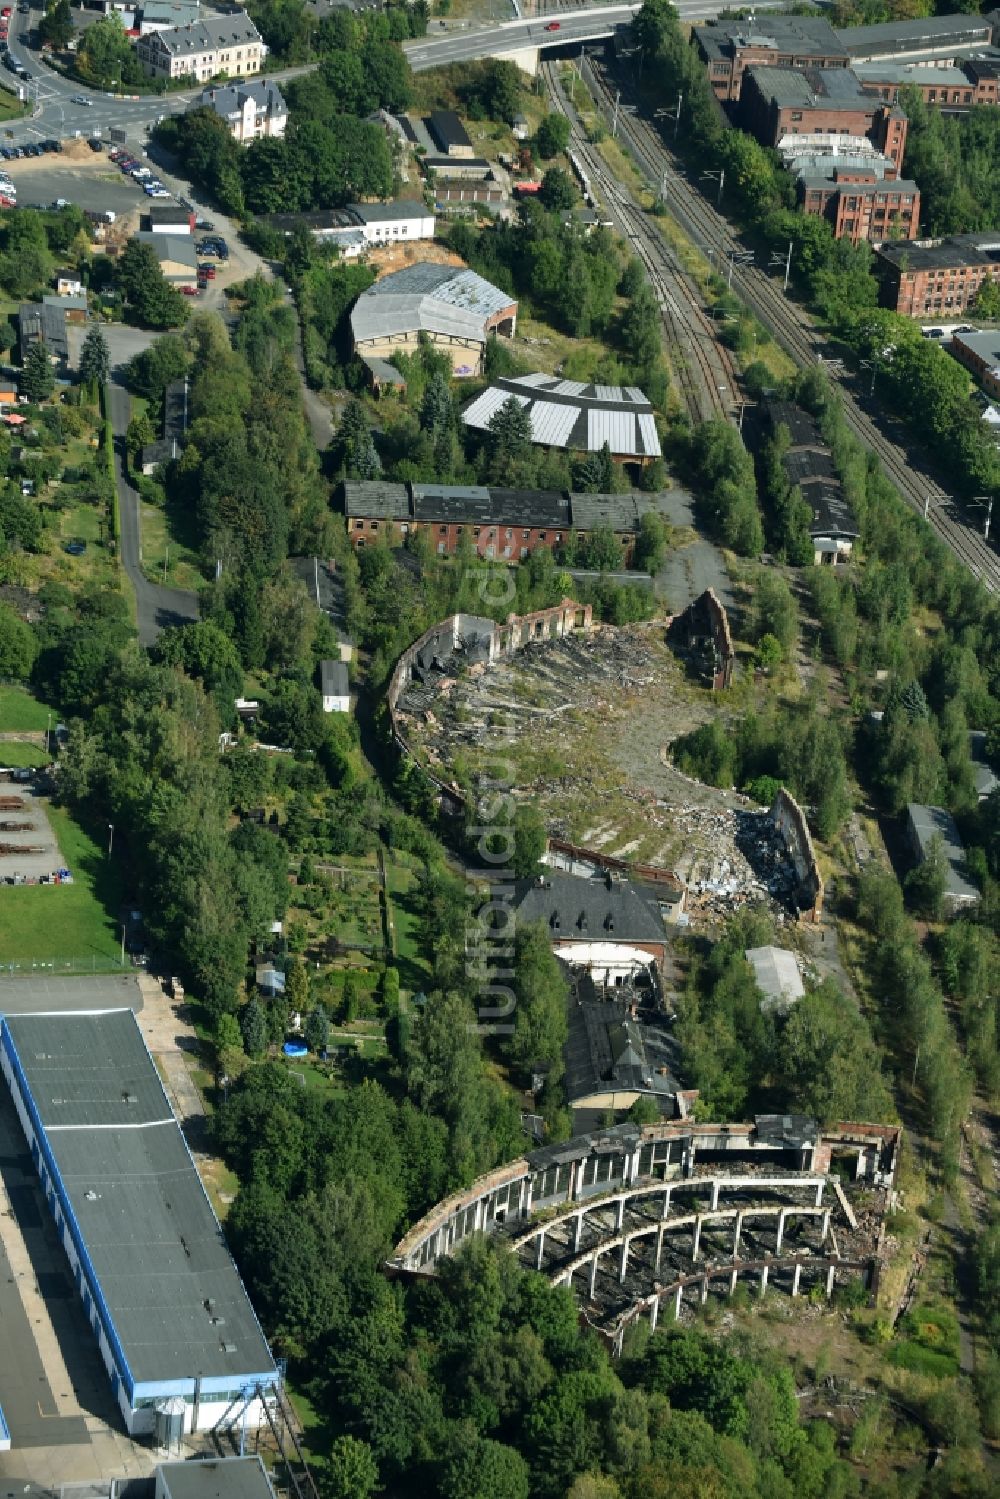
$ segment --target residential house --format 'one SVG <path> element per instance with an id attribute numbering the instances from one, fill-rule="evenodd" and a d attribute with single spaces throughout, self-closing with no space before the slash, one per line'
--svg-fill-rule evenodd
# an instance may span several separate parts
<path id="1" fill-rule="evenodd" d="M 195 107 L 210 107 L 226 124 L 233 139 L 242 145 L 263 138 L 281 138 L 285 133 L 288 117 L 288 108 L 276 84 L 268 80 L 256 80 L 247 84 L 210 87 L 202 93 Z"/>
<path id="2" fill-rule="evenodd" d="M 84 288 L 79 272 L 68 269 L 56 270 L 55 277 L 56 294 L 61 297 L 78 297 L 84 295 Z"/>
<path id="3" fill-rule="evenodd" d="M 141 451 L 139 460 L 142 473 L 148 476 L 160 465 L 178 459 L 181 453 L 188 425 L 188 383 L 186 377 L 172 382 L 165 389 L 163 399 L 163 431 L 160 439 L 144 446 Z"/>
<path id="4" fill-rule="evenodd" d="M 222 14 L 213 14 L 195 22 L 140 36 L 135 45 L 136 55 L 148 77 L 172 79 L 191 77 L 201 83 L 223 73 L 231 77 L 244 77 L 259 73 L 266 50 L 256 26 L 240 9 Z"/>
<path id="5" fill-rule="evenodd" d="M 150 244 L 156 253 L 161 271 L 168 283 L 177 288 L 187 285 L 197 286 L 197 256 L 193 239 L 184 235 L 171 235 L 154 231 L 141 231 L 134 237 L 141 242 Z"/>

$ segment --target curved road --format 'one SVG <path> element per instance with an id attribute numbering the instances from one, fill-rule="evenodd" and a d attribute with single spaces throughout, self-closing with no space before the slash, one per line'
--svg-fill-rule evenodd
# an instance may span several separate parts
<path id="1" fill-rule="evenodd" d="M 114 376 L 109 387 L 111 420 L 115 439 L 114 465 L 116 486 L 119 500 L 121 539 L 121 560 L 136 595 L 138 635 L 142 646 L 152 646 L 163 628 L 189 623 L 199 618 L 198 599 L 194 592 L 163 587 L 152 583 L 146 578 L 141 566 L 140 497 L 129 481 L 125 469 L 125 434 L 130 418 L 130 398 L 127 390 Z"/>

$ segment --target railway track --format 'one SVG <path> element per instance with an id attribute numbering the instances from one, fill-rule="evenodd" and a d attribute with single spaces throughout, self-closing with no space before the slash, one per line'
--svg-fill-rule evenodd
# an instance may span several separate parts
<path id="1" fill-rule="evenodd" d="M 965 518 L 961 504 L 932 477 L 916 466 L 910 454 L 884 434 L 858 403 L 852 374 L 832 363 L 828 373 L 842 388 L 844 418 L 854 435 L 881 460 L 884 471 L 907 502 L 926 517 L 933 530 L 991 594 L 1000 591 L 1000 558 L 978 529 Z M 748 249 L 694 185 L 679 176 L 681 165 L 652 122 L 618 105 L 618 135 L 625 140 L 637 164 L 651 185 L 660 183 L 665 166 L 670 169 L 671 191 L 667 203 L 670 214 L 701 248 L 717 250 L 721 259 Z M 756 267 L 732 265 L 732 286 L 795 361 L 806 367 L 822 360 L 822 347 L 811 325 L 788 299 L 778 283 Z M 610 116 L 614 110 L 614 91 L 604 74 L 587 55 L 581 69 L 604 114 Z M 614 87 L 624 86 L 625 78 L 617 78 Z"/>
<path id="2" fill-rule="evenodd" d="M 728 352 L 718 343 L 713 326 L 702 308 L 699 287 L 626 189 L 614 180 L 606 163 L 589 141 L 577 115 L 564 90 L 555 63 L 541 66 L 555 107 L 569 121 L 571 152 L 584 167 L 592 191 L 600 195 L 611 223 L 628 242 L 643 265 L 659 307 L 682 400 L 692 421 L 732 417 L 737 380 L 734 366 Z"/>

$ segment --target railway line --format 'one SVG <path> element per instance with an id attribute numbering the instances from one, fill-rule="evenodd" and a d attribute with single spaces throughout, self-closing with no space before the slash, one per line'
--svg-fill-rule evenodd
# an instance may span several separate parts
<path id="1" fill-rule="evenodd" d="M 587 193 L 599 195 L 612 225 L 627 240 L 645 268 L 661 314 L 682 399 L 692 421 L 732 417 L 736 391 L 736 371 L 728 352 L 718 342 L 710 320 L 702 308 L 700 291 L 671 248 L 667 246 L 626 189 L 613 180 L 609 168 L 588 140 L 576 112 L 565 93 L 555 63 L 541 66 L 555 107 L 569 121 L 571 159 Z"/>
<path id="2" fill-rule="evenodd" d="M 907 502 L 926 517 L 933 530 L 991 594 L 1000 591 L 1000 559 L 991 545 L 965 517 L 961 505 L 934 478 L 916 466 L 911 455 L 885 434 L 861 407 L 852 388 L 854 378 L 834 361 L 827 369 L 842 388 L 844 417 L 853 434 L 881 460 L 884 471 Z M 618 104 L 618 134 L 627 144 L 635 161 L 652 186 L 661 182 L 665 166 L 670 172 L 671 193 L 666 206 L 673 217 L 703 250 L 714 250 L 723 261 L 748 249 L 695 186 L 680 177 L 681 165 L 652 123 Z M 731 265 L 733 288 L 795 361 L 804 367 L 823 361 L 822 348 L 814 330 L 776 282 L 755 265 L 742 265 L 737 261 Z M 614 91 L 624 80 L 619 78 L 613 87 L 588 55 L 583 58 L 582 73 L 605 115 L 614 113 Z"/>

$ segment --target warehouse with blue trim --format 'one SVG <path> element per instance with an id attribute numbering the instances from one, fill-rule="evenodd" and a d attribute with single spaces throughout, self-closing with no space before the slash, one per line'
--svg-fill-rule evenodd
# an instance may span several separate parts
<path id="1" fill-rule="evenodd" d="M 88 1321 L 97 1339 L 127 1429 L 133 1436 L 153 1432 L 165 1401 L 184 1401 L 184 1431 L 209 1430 L 221 1423 L 260 1425 L 280 1377 L 277 1369 L 131 1009 L 7 1016 L 0 1019 L 0 1069 L 9 1087 Z"/>

